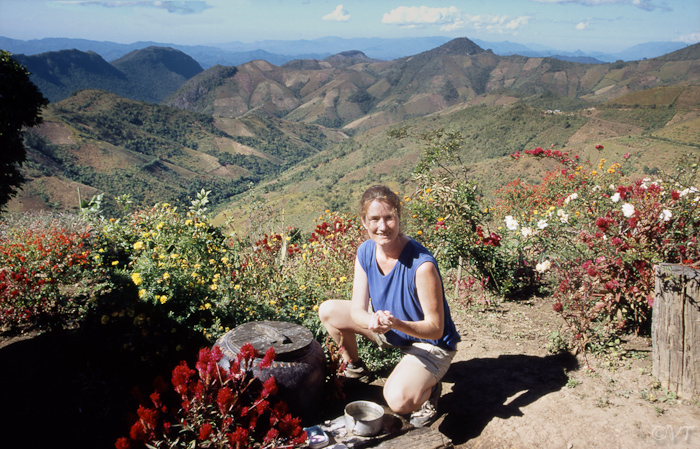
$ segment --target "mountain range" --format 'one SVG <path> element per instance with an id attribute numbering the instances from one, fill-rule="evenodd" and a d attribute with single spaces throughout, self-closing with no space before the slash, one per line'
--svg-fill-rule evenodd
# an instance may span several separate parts
<path id="1" fill-rule="evenodd" d="M 353 50 L 360 51 L 372 58 L 389 61 L 427 51 L 448 42 L 451 38 L 437 36 L 418 38 L 361 38 L 347 39 L 335 37 L 328 37 L 311 40 L 268 40 L 249 43 L 236 42 L 206 45 L 179 45 L 170 43 L 136 42 L 131 44 L 64 38 L 48 38 L 32 40 L 20 40 L 0 36 L 0 48 L 18 54 L 33 55 L 51 51 L 70 50 L 92 51 L 100 55 L 107 61 L 113 61 L 133 51 L 150 47 L 167 47 L 180 50 L 194 58 L 204 69 L 216 65 L 235 66 L 255 60 L 264 60 L 278 66 L 295 59 L 323 59 L 330 55 Z M 639 44 L 618 53 L 574 51 L 570 52 L 535 44 L 524 45 L 507 41 L 495 42 L 472 39 L 479 46 L 502 56 L 517 55 L 532 57 L 551 57 L 576 62 L 594 63 L 639 60 L 657 57 L 684 48 L 686 44 L 678 42 L 651 42 Z"/>
<path id="2" fill-rule="evenodd" d="M 56 82 L 51 73 L 65 76 L 61 84 L 79 86 L 70 73 L 94 73 L 134 89 L 154 89 L 154 79 L 176 80 L 158 95 L 165 100 L 144 102 L 96 85 L 84 84 L 83 89 L 50 104 L 44 115 L 45 123 L 29 133 L 27 175 L 31 180 L 10 209 L 72 208 L 77 187 L 86 195 L 102 192 L 110 199 L 128 192 L 137 203 L 147 205 L 157 201 L 182 201 L 203 187 L 215 191 L 215 208 L 230 217 L 233 204 L 247 204 L 243 194 L 251 185 L 263 186 L 266 197 L 282 203 L 290 223 L 326 207 L 342 208 L 351 202 L 359 184 L 386 181 L 402 191 L 421 149 L 416 142 L 387 141 L 386 130 L 407 128 L 426 131 L 437 128 L 456 129 L 466 137 L 462 158 L 474 166 L 474 173 L 492 190 L 513 177 L 528 175 L 528 171 L 507 171 L 503 165 L 510 153 L 537 146 L 569 146 L 584 152 L 603 142 L 611 155 L 629 152 L 637 155 L 631 171 L 650 171 L 670 161 L 658 159 L 685 151 L 698 152 L 700 121 L 700 43 L 648 60 L 599 64 L 576 63 L 551 58 L 498 55 L 463 37 L 416 54 L 385 62 L 359 51 L 347 51 L 317 59 L 296 59 L 278 66 L 262 59 L 235 66 L 213 66 L 205 70 L 180 50 L 154 47 L 136 51 L 109 64 L 96 53 L 66 50 L 35 55 L 33 62 L 55 61 L 29 69 L 40 82 Z M 51 67 L 72 67 L 62 60 L 90 62 L 85 67 L 51 72 Z M 494 168 L 500 176 L 488 175 Z"/>

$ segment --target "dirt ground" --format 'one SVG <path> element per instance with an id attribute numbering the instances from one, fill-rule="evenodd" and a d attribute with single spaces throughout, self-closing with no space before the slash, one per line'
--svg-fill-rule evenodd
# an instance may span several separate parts
<path id="1" fill-rule="evenodd" d="M 562 321 L 552 310 L 550 300 L 536 299 L 531 301 L 507 302 L 492 307 L 486 312 L 474 311 L 456 314 L 455 320 L 462 337 L 456 357 L 444 380 L 438 420 L 432 426 L 450 439 L 456 448 L 549 448 L 558 449 L 601 448 L 610 449 L 671 448 L 700 448 L 700 402 L 678 400 L 658 386 L 651 374 L 651 345 L 648 339 L 636 338 L 623 342 L 628 358 L 588 357 L 594 372 L 586 372 L 584 358 L 568 354 L 554 355 L 547 350 L 552 332 L 560 328 Z M 128 338 L 122 334 L 86 329 L 79 332 L 55 332 L 0 341 L 0 381 L 2 396 L 0 411 L 1 448 L 112 448 L 115 440 L 128 432 L 126 416 L 137 408 L 132 388 L 139 384 L 147 390 L 156 372 L 134 353 L 117 351 Z M 353 393 L 363 398 L 381 400 L 381 387 L 375 383 Z M 137 346 L 137 337 L 151 342 L 154 337 L 150 335 L 128 337 Z"/>
<path id="2" fill-rule="evenodd" d="M 594 372 L 587 371 L 582 356 L 554 355 L 547 349 L 551 342 L 552 332 L 560 328 L 562 321 L 551 309 L 551 301 L 536 299 L 531 301 L 502 303 L 489 313 L 472 312 L 455 316 L 462 339 L 455 359 L 445 378 L 439 411 L 442 416 L 432 427 L 449 437 L 457 448 L 607 448 L 631 449 L 650 448 L 700 448 L 700 401 L 680 400 L 660 387 L 651 374 L 651 339 L 634 337 L 622 342 L 627 353 L 625 358 L 605 356 L 587 358 Z"/>

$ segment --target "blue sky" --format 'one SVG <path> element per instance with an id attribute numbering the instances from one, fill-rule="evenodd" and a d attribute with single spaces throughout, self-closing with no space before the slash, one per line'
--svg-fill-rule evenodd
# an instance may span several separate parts
<path id="1" fill-rule="evenodd" d="M 189 45 L 279 39 L 283 40 L 312 39 L 330 36 L 349 38 L 360 37 L 408 37 L 431 36 L 464 37 L 495 42 L 508 41 L 526 44 L 539 44 L 563 50 L 616 52 L 644 42 L 677 41 L 690 44 L 700 42 L 700 0 L 450 0 L 443 1 L 425 0 L 223 0 L 173 1 L 82 1 L 0 0 L 0 36 L 26 40 L 53 37 L 66 37 L 125 43 L 144 41 Z"/>

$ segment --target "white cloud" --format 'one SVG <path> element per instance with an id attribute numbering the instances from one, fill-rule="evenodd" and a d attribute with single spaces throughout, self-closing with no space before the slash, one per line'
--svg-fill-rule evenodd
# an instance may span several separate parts
<path id="1" fill-rule="evenodd" d="M 184 14 L 195 14 L 200 13 L 207 9 L 211 8 L 206 1 L 93 1 L 76 1 L 55 1 L 51 3 L 68 6 L 99 6 L 109 8 L 132 7 L 145 7 L 150 8 L 163 9 L 171 13 Z"/>
<path id="2" fill-rule="evenodd" d="M 628 5 L 629 5 L 648 11 L 652 11 L 656 9 L 665 10 L 669 10 L 671 9 L 663 5 L 657 5 L 651 0 L 530 0 L 541 3 L 559 3 L 563 4 L 570 3 L 578 4 L 588 6 Z"/>
<path id="3" fill-rule="evenodd" d="M 700 31 L 697 31 L 692 33 L 680 36 L 677 40 L 677 41 L 686 43 L 687 44 L 692 44 L 699 43 L 700 41 Z"/>
<path id="4" fill-rule="evenodd" d="M 588 29 L 589 23 L 585 22 L 579 22 L 575 27 L 576 30 L 580 30 L 580 31 Z"/>
<path id="5" fill-rule="evenodd" d="M 322 17 L 322 20 L 327 21 L 336 21 L 341 22 L 348 21 L 351 15 L 344 10 L 344 6 L 341 4 L 336 7 L 334 11 Z"/>
<path id="6" fill-rule="evenodd" d="M 467 28 L 501 34 L 515 32 L 528 24 L 530 16 L 523 16 L 517 17 L 494 15 L 470 15 L 453 6 L 440 8 L 436 8 L 424 6 L 416 7 L 401 6 L 383 15 L 382 23 L 412 28 L 430 26 L 439 26 L 440 31 L 452 31 Z"/>

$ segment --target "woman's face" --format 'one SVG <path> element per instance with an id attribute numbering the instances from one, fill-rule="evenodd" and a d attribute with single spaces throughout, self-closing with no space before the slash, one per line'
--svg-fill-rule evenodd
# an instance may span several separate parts
<path id="1" fill-rule="evenodd" d="M 400 225 L 399 218 L 389 204 L 380 200 L 373 200 L 367 208 L 365 216 L 362 221 L 363 225 L 367 230 L 371 239 L 379 245 L 390 243 L 396 240 L 400 233 Z"/>

